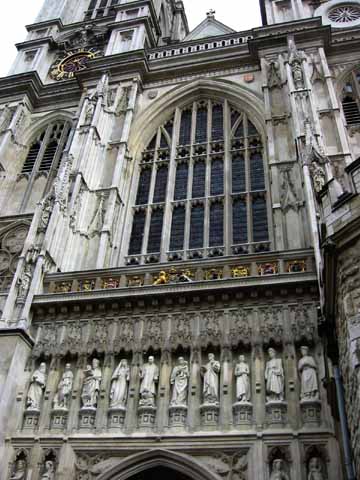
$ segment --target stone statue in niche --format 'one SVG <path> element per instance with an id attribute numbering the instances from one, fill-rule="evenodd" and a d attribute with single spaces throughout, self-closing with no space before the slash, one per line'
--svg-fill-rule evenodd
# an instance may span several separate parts
<path id="1" fill-rule="evenodd" d="M 324 188 L 326 181 L 326 177 L 325 172 L 323 167 L 316 162 L 314 160 L 311 164 L 310 169 L 312 176 L 314 188 L 316 192 L 317 193 L 322 192 L 320 191 Z"/>
<path id="2" fill-rule="evenodd" d="M 18 294 L 18 300 L 24 300 L 27 294 L 30 287 L 32 276 L 32 269 L 30 264 L 25 264 L 23 272 L 17 280 Z"/>
<path id="3" fill-rule="evenodd" d="M 201 367 L 201 373 L 203 377 L 203 399 L 205 403 L 212 404 L 217 404 L 219 400 L 219 374 L 221 367 L 219 362 L 215 360 L 215 356 L 212 352 L 208 356 L 209 362 L 205 365 Z"/>
<path id="4" fill-rule="evenodd" d="M 322 467 L 320 458 L 316 457 L 314 457 L 310 459 L 309 464 L 309 469 L 308 476 L 307 480 L 326 480 L 325 477 L 322 472 Z"/>
<path id="5" fill-rule="evenodd" d="M 319 400 L 319 388 L 317 376 L 317 366 L 313 357 L 309 355 L 309 348 L 304 345 L 301 349 L 301 353 L 302 357 L 298 364 L 298 369 L 301 376 L 301 394 L 300 396 L 301 400 Z"/>
<path id="6" fill-rule="evenodd" d="M 90 98 L 88 101 L 85 112 L 84 125 L 90 125 L 92 121 L 95 111 L 96 99 L 94 98 Z"/>
<path id="7" fill-rule="evenodd" d="M 23 459 L 18 459 L 16 462 L 15 467 L 10 477 L 10 480 L 25 480 L 26 478 L 27 465 L 25 460 Z"/>
<path id="8" fill-rule="evenodd" d="M 82 408 L 87 408 L 96 409 L 99 392 L 102 379 L 102 373 L 99 367 L 99 360 L 93 358 L 92 365 L 88 365 L 84 371 L 84 379 L 82 391 L 81 395 L 82 403 Z"/>
<path id="9" fill-rule="evenodd" d="M 65 365 L 65 370 L 59 383 L 57 391 L 54 398 L 54 409 L 61 409 L 66 410 L 69 408 L 70 398 L 72 390 L 73 384 L 73 378 L 74 376 L 71 370 L 71 366 L 69 363 Z"/>
<path id="10" fill-rule="evenodd" d="M 285 470 L 284 460 L 280 459 L 275 459 L 272 464 L 272 470 L 270 478 L 270 480 L 290 480 L 289 476 Z"/>
<path id="11" fill-rule="evenodd" d="M 55 469 L 54 462 L 50 460 L 47 460 L 45 463 L 44 471 L 41 477 L 41 480 L 54 480 L 55 478 Z"/>
<path id="12" fill-rule="evenodd" d="M 1 113 L 0 118 L 0 134 L 4 133 L 9 126 L 11 122 L 13 114 L 13 112 L 9 107 L 8 105 L 5 105 Z"/>
<path id="13" fill-rule="evenodd" d="M 128 365 L 128 361 L 126 359 L 122 359 L 112 375 L 112 379 L 110 395 L 110 408 L 124 408 L 126 404 L 127 400 L 128 392 L 128 383 L 130 380 L 130 369 Z"/>
<path id="14" fill-rule="evenodd" d="M 268 351 L 270 359 L 266 364 L 265 374 L 266 386 L 266 392 L 267 402 L 280 401 L 284 401 L 284 372 L 282 362 L 282 360 L 277 358 L 275 349 L 271 348 Z"/>
<path id="15" fill-rule="evenodd" d="M 173 387 L 172 394 L 171 402 L 171 406 L 180 405 L 187 405 L 187 398 L 189 379 L 189 370 L 188 363 L 183 357 L 179 357 L 178 361 L 178 365 L 175 366 L 172 371 L 171 376 L 170 382 Z"/>
<path id="16" fill-rule="evenodd" d="M 28 392 L 27 394 L 26 403 L 27 410 L 40 410 L 42 400 L 47 378 L 46 373 L 46 363 L 41 363 L 38 369 L 34 371 Z"/>
<path id="17" fill-rule="evenodd" d="M 272 470 L 270 478 L 270 480 L 290 480 L 289 476 L 286 471 L 284 459 L 275 459 L 272 464 Z"/>
<path id="18" fill-rule="evenodd" d="M 304 88 L 304 75 L 302 67 L 302 63 L 304 59 L 304 54 L 298 51 L 296 47 L 295 43 L 292 39 L 289 44 L 290 55 L 289 56 L 289 65 L 290 65 L 293 78 L 296 89 Z"/>
<path id="19" fill-rule="evenodd" d="M 140 377 L 141 381 L 140 390 L 140 397 L 139 406 L 148 406 L 155 407 L 156 388 L 156 384 L 159 379 L 159 370 L 156 364 L 153 356 L 149 356 L 148 362 L 143 365 L 140 371 Z"/>
<path id="20" fill-rule="evenodd" d="M 239 355 L 239 361 L 236 365 L 234 374 L 236 378 L 236 397 L 238 402 L 250 402 L 251 397 L 250 380 L 249 378 L 250 374 L 250 370 L 249 366 L 245 361 L 244 355 Z"/>

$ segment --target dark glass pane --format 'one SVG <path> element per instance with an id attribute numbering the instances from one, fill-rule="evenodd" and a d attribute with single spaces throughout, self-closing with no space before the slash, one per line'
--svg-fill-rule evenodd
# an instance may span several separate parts
<path id="1" fill-rule="evenodd" d="M 232 192 L 235 193 L 246 191 L 246 185 L 245 166 L 245 162 L 244 155 L 240 154 L 234 154 L 232 158 Z"/>
<path id="2" fill-rule="evenodd" d="M 204 205 L 197 205 L 192 208 L 191 214 L 190 233 L 190 239 L 189 246 L 191 249 L 196 248 L 203 248 L 204 224 Z"/>
<path id="3" fill-rule="evenodd" d="M 173 212 L 172 221 L 171 233 L 170 246 L 170 250 L 182 250 L 184 246 L 184 239 L 185 217 L 185 206 L 179 206 L 174 208 Z"/>
<path id="4" fill-rule="evenodd" d="M 188 171 L 188 164 L 182 163 L 177 165 L 176 175 L 175 188 L 174 199 L 176 200 L 183 199 L 187 198 L 187 193 Z"/>
<path id="5" fill-rule="evenodd" d="M 217 159 L 212 161 L 211 166 L 211 195 L 219 195 L 223 194 L 224 188 L 224 181 L 223 160 L 221 159 Z"/>
<path id="6" fill-rule="evenodd" d="M 139 205 L 146 204 L 148 203 L 150 186 L 151 180 L 151 170 L 150 168 L 146 168 L 141 171 L 140 177 L 137 194 L 136 204 Z"/>
<path id="7" fill-rule="evenodd" d="M 203 143 L 207 141 L 207 114 L 208 112 L 207 107 L 202 107 L 197 110 L 197 116 L 195 142 L 198 143 Z"/>
<path id="8" fill-rule="evenodd" d="M 259 197 L 254 199 L 252 203 L 253 231 L 253 238 L 254 242 L 268 241 L 268 230 L 267 213 L 266 202 L 264 198 Z"/>
<path id="9" fill-rule="evenodd" d="M 240 116 L 240 113 L 234 110 L 232 110 L 231 113 L 231 127 L 233 128 L 236 122 Z"/>
<path id="10" fill-rule="evenodd" d="M 233 204 L 233 244 L 247 243 L 248 239 L 247 224 L 247 212 L 246 201 L 242 199 L 234 199 Z"/>
<path id="11" fill-rule="evenodd" d="M 224 136 L 223 131 L 223 106 L 221 105 L 217 105 L 213 107 L 212 118 L 212 140 L 222 140 Z"/>
<path id="12" fill-rule="evenodd" d="M 197 161 L 194 163 L 193 176 L 193 184 L 192 197 L 195 198 L 204 197 L 205 195 L 205 183 L 206 169 L 205 162 L 201 160 L 202 161 Z"/>
<path id="13" fill-rule="evenodd" d="M 129 255 L 136 255 L 141 253 L 142 249 L 142 244 L 144 231 L 145 221 L 146 216 L 145 211 L 139 211 L 134 214 L 132 230 L 129 248 Z"/>
<path id="14" fill-rule="evenodd" d="M 40 149 L 41 148 L 41 144 L 40 142 L 36 142 L 30 147 L 29 152 L 25 161 L 22 169 L 22 173 L 31 173 L 33 169 L 35 163 Z"/>
<path id="15" fill-rule="evenodd" d="M 259 153 L 255 153 L 250 156 L 251 185 L 251 190 L 262 190 L 265 188 L 264 171 L 262 155 Z"/>
<path id="16" fill-rule="evenodd" d="M 211 246 L 219 246 L 223 245 L 223 203 L 213 203 L 210 208 L 210 221 L 209 244 Z"/>
<path id="17" fill-rule="evenodd" d="M 167 165 L 163 165 L 158 168 L 157 171 L 155 188 L 154 197 L 153 203 L 165 202 L 167 183 L 168 173 L 168 169 Z"/>
<path id="18" fill-rule="evenodd" d="M 240 138 L 244 137 L 244 129 L 243 122 L 241 121 L 236 129 L 235 134 L 235 138 Z"/>
<path id="19" fill-rule="evenodd" d="M 258 135 L 257 129 L 255 127 L 251 121 L 248 121 L 248 133 L 249 137 L 251 135 Z"/>
<path id="20" fill-rule="evenodd" d="M 157 134 L 155 134 L 155 135 L 149 144 L 147 148 L 149 150 L 154 150 L 156 147 Z"/>
<path id="21" fill-rule="evenodd" d="M 58 144 L 56 141 L 53 141 L 47 145 L 43 156 L 40 165 L 39 170 L 42 171 L 49 171 L 51 167 L 53 161 L 57 150 Z"/>
<path id="22" fill-rule="evenodd" d="M 173 123 L 174 122 L 170 121 L 169 122 L 168 121 L 164 127 L 170 138 L 170 139 L 172 138 L 173 128 Z"/>
<path id="23" fill-rule="evenodd" d="M 169 148 L 169 145 L 166 138 L 164 134 L 162 132 L 160 143 L 160 148 Z"/>
<path id="24" fill-rule="evenodd" d="M 191 138 L 191 132 L 192 116 L 192 112 L 191 110 L 187 110 L 182 112 L 181 121 L 180 131 L 179 142 L 180 145 L 186 145 L 190 144 Z"/>
<path id="25" fill-rule="evenodd" d="M 152 212 L 150 227 L 148 244 L 147 253 L 155 253 L 160 252 L 161 244 L 162 233 L 163 219 L 163 209 L 158 209 Z"/>

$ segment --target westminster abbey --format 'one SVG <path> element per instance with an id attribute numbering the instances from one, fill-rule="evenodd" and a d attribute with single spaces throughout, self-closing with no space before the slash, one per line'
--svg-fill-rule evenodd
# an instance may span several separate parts
<path id="1" fill-rule="evenodd" d="M 214 10 L 209 10 L 202 23 L 190 32 L 182 0 L 46 0 L 34 24 L 28 25 L 26 41 L 17 44 L 18 54 L 9 74 L 0 81 L 0 480 L 328 480 L 357 480 L 360 476 L 360 0 L 259 0 L 264 26 L 238 32 L 220 22 Z M 241 0 L 233 16 L 246 15 L 246 0 Z"/>

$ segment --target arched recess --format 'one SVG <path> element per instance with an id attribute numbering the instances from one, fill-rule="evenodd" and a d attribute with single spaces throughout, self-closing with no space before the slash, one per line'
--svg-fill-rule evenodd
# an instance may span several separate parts
<path id="1" fill-rule="evenodd" d="M 157 128 L 165 122 L 174 109 L 185 107 L 188 103 L 210 97 L 219 101 L 226 99 L 234 105 L 246 113 L 251 119 L 262 137 L 263 144 L 266 145 L 266 135 L 264 118 L 265 106 L 261 98 L 246 87 L 227 80 L 199 79 L 193 82 L 178 86 L 168 92 L 156 100 L 139 115 L 132 127 L 132 133 L 129 139 L 129 147 L 135 159 L 137 158 L 151 140 L 155 128 Z"/>
<path id="2" fill-rule="evenodd" d="M 29 145 L 33 139 L 40 132 L 50 123 L 60 121 L 69 122 L 72 126 L 74 118 L 74 113 L 64 110 L 55 110 L 39 118 L 33 118 L 33 124 L 26 129 L 23 134 L 22 138 L 19 139 L 19 143 L 25 145 Z"/>
<path id="3" fill-rule="evenodd" d="M 167 450 L 159 449 L 155 449 L 130 456 L 116 465 L 111 467 L 99 475 L 98 480 L 127 480 L 140 473 L 158 467 L 165 467 L 175 472 L 179 472 L 193 480 L 219 480 L 217 476 L 206 467 L 187 455 Z"/>
<path id="4" fill-rule="evenodd" d="M 261 97 L 255 94 L 246 87 L 227 80 L 199 79 L 189 84 L 177 86 L 157 99 L 135 119 L 129 141 L 129 148 L 134 161 L 132 165 L 131 182 L 127 203 L 127 219 L 125 224 L 132 227 L 127 229 L 123 237 L 122 260 L 129 263 L 164 261 L 165 257 L 179 259 L 195 255 L 199 257 L 229 254 L 238 249 L 238 245 L 248 243 L 248 246 L 240 247 L 241 251 L 250 253 L 251 249 L 258 251 L 270 251 L 273 236 L 266 133 L 264 119 L 265 108 Z M 152 230 L 152 219 L 154 215 L 154 232 L 157 224 L 168 224 L 172 221 L 176 198 L 172 196 L 172 179 L 176 176 L 178 155 L 176 151 L 179 144 L 175 134 L 168 135 L 174 140 L 168 142 L 170 150 L 166 196 L 160 199 L 151 194 L 154 200 L 139 202 L 136 194 L 139 190 L 141 175 L 144 165 L 143 156 L 153 142 L 156 131 L 160 128 L 166 137 L 166 123 L 174 121 L 173 132 L 181 129 L 180 115 L 183 110 L 189 110 L 189 106 L 195 103 L 199 106 L 200 102 L 223 105 L 228 119 L 224 121 L 224 157 L 228 167 L 232 159 L 230 143 L 235 137 L 232 120 L 228 115 L 233 109 L 247 117 L 256 130 L 256 134 L 260 141 L 264 188 L 261 189 L 261 214 L 256 217 L 266 225 L 266 238 L 253 239 L 251 235 L 246 234 L 246 239 L 230 239 L 233 235 L 230 217 L 231 210 L 230 206 L 231 186 L 227 186 L 227 191 L 212 192 L 211 187 L 207 187 L 207 193 L 194 195 L 190 193 L 191 187 L 189 187 L 187 197 L 183 197 L 182 201 L 193 200 L 187 204 L 195 205 L 195 198 L 206 197 L 204 212 L 199 213 L 200 221 L 205 227 L 203 233 L 204 241 L 202 245 L 192 245 L 191 234 L 192 209 L 187 207 L 185 223 L 188 227 L 183 237 L 183 246 L 171 246 L 171 236 L 162 236 L 160 252 L 158 242 L 159 232 L 156 230 L 156 250 L 152 243 L 149 249 L 149 239 L 154 237 Z M 223 230 L 223 238 L 216 242 L 210 241 L 210 229 L 206 225 L 211 225 L 211 221 L 207 223 L 206 210 L 209 218 L 212 213 L 206 203 L 214 200 L 219 202 L 223 202 L 225 209 L 218 230 Z M 255 215 L 251 215 L 251 200 L 243 207 L 241 202 L 241 211 L 236 218 L 241 216 L 248 227 L 247 233 L 255 223 Z M 128 251 L 129 244 L 135 245 L 130 238 L 131 228 L 135 232 L 139 240 L 135 251 Z M 156 192 L 158 175 L 153 173 L 150 178 L 152 192 Z M 240 192 L 244 199 L 243 191 L 259 190 L 255 188 L 241 188 L 235 192 L 233 188 L 232 193 Z M 225 169 L 228 185 L 232 180 L 229 168 Z M 205 154 L 196 153 L 198 161 Z M 206 178 L 210 178 L 210 170 L 208 166 Z M 195 143 L 202 143 L 195 134 Z M 194 230 L 197 216 L 194 212 Z M 177 253 L 173 255 L 173 250 L 184 250 Z M 204 141 L 209 143 L 210 133 Z M 153 162 L 155 172 L 157 165 Z M 224 197 L 215 199 L 216 195 Z M 192 181 L 189 175 L 189 186 Z M 248 199 L 254 198 L 247 194 Z M 143 205 L 139 210 L 136 206 Z M 252 231 L 254 238 L 255 226 Z M 215 150 L 208 155 L 214 155 Z M 160 213 L 156 215 L 155 209 Z M 150 208 L 151 204 L 157 205 Z"/>

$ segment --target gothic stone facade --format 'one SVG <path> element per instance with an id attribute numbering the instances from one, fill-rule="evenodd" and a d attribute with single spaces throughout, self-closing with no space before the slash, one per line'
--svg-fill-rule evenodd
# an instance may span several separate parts
<path id="1" fill-rule="evenodd" d="M 341 364 L 354 462 L 360 472 L 359 395 L 360 340 L 359 303 L 360 75 L 360 1 L 260 0 L 264 26 L 238 33 L 217 20 L 213 11 L 190 33 L 181 0 L 47 0 L 24 42 L 18 45 L 19 52 L 8 77 L 0 79 L 0 311 L 0 446 L 1 480 L 88 479 L 106 480 L 172 475 L 179 479 L 336 480 L 349 477 L 343 459 L 348 458 L 330 394 L 334 371 Z"/>

